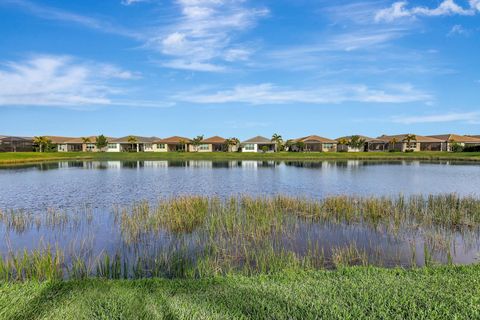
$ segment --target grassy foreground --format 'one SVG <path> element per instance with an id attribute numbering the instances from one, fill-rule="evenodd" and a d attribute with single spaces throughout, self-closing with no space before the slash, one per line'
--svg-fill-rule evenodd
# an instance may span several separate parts
<path id="1" fill-rule="evenodd" d="M 0 319 L 7 319 L 300 319 L 480 319 L 480 265 L 467 266 L 456 266 L 407 270 L 358 267 L 343 268 L 336 271 L 288 271 L 276 274 L 250 277 L 238 276 L 215 277 L 202 279 L 167 280 L 163 279 L 135 280 L 89 280 L 52 282 L 0 283 Z"/>
<path id="2" fill-rule="evenodd" d="M 351 159 L 368 160 L 451 160 L 480 161 L 480 152 L 474 152 L 456 153 L 442 152 L 417 152 L 413 153 L 387 152 L 374 152 L 344 153 L 340 152 L 332 153 L 311 152 L 305 153 L 281 152 L 273 153 L 190 153 L 122 153 L 93 153 L 79 152 L 61 153 L 57 152 L 51 153 L 21 152 L 16 153 L 0 153 L 0 164 L 9 164 L 44 161 L 69 160 L 128 160 L 132 161 L 139 160 L 331 160 L 347 160 Z"/>

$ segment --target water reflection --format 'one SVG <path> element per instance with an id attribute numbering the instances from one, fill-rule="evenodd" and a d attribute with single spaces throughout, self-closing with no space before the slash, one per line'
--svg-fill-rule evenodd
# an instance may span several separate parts
<path id="1" fill-rule="evenodd" d="M 85 204 L 98 208 L 106 208 L 114 204 L 129 204 L 140 199 L 155 201 L 160 197 L 188 194 L 213 195 L 223 197 L 237 194 L 260 195 L 265 196 L 279 194 L 317 198 L 338 194 L 389 196 L 401 194 L 428 194 L 451 193 L 480 196 L 480 166 L 471 162 L 438 161 L 434 162 L 410 161 L 372 161 L 358 160 L 334 161 L 190 161 L 62 161 L 47 163 L 27 164 L 19 166 L 0 166 L 0 208 L 23 208 L 33 210 L 41 210 L 49 207 L 74 209 Z"/>

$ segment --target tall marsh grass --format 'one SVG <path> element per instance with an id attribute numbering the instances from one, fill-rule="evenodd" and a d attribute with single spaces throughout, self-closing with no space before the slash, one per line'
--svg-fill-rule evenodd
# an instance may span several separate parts
<path id="1" fill-rule="evenodd" d="M 0 279 L 9 280 L 76 278 L 95 276 L 106 278 L 181 277 L 200 277 L 220 275 L 231 273 L 254 274 L 275 272 L 286 269 L 308 269 L 331 268 L 354 265 L 388 265 L 387 260 L 396 260 L 401 266 L 404 252 L 389 253 L 390 257 L 385 256 L 390 240 L 395 247 L 395 239 L 404 233 L 411 237 L 420 232 L 420 239 L 424 249 L 419 251 L 415 245 L 407 245 L 407 250 L 411 256 L 407 259 L 410 266 L 414 266 L 417 256 L 423 254 L 424 265 L 432 265 L 435 257 L 444 254 L 446 260 L 451 264 L 452 254 L 451 250 L 453 235 L 467 233 L 477 239 L 480 225 L 480 200 L 472 197 L 459 197 L 453 194 L 445 195 L 383 198 L 339 196 L 316 200 L 283 196 L 267 197 L 236 197 L 221 199 L 213 197 L 187 196 L 162 200 L 156 206 L 146 202 L 139 202 L 127 207 L 115 207 L 112 213 L 111 226 L 118 234 L 120 241 L 108 250 L 96 254 L 87 250 L 81 254 L 66 246 L 54 250 L 49 247 L 43 249 L 33 248 L 29 251 L 2 253 L 0 263 Z M 50 210 L 44 215 L 32 214 L 22 211 L 0 211 L 0 221 L 5 229 L 22 234 L 33 228 L 47 227 L 51 230 L 79 227 L 85 220 L 90 227 L 93 219 L 91 210 L 82 215 Z M 321 233 L 328 231 L 329 225 L 348 232 L 378 233 L 388 235 L 381 244 L 371 241 L 333 243 Z"/>

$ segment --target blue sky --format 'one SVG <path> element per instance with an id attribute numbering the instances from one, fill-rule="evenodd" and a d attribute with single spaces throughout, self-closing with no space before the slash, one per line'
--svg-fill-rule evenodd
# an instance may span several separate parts
<path id="1" fill-rule="evenodd" d="M 411 132 L 419 134 L 451 133 L 480 134 L 480 0 L 411 1 L 231 0 L 93 0 L 72 1 L 0 0 L 0 134 L 82 136 L 102 133 L 113 136 L 132 134 L 164 137 L 172 135 L 219 135 L 246 138 L 259 134 L 269 136 L 276 131 L 287 138 L 315 134 L 334 138 L 349 134 L 379 135 Z"/>

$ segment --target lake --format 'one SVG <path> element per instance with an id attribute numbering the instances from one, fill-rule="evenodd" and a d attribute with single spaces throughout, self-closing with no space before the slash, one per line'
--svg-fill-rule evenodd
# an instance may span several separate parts
<path id="1" fill-rule="evenodd" d="M 49 250 L 57 247 L 65 257 L 64 268 L 70 271 L 81 259 L 87 273 L 95 273 L 105 256 L 118 257 L 126 267 L 128 276 L 137 275 L 141 266 L 141 276 L 182 276 L 192 267 L 195 274 L 210 270 L 251 272 L 273 266 L 305 264 L 311 267 L 335 267 L 339 263 L 390 266 L 422 266 L 433 262 L 466 264 L 478 262 L 480 251 L 479 223 L 468 221 L 480 208 L 480 165 L 467 162 L 375 161 L 332 161 L 310 162 L 268 161 L 137 161 L 133 162 L 111 161 L 61 161 L 48 163 L 0 167 L 0 237 L 0 256 L 6 257 L 26 250 Z M 431 218 L 423 220 L 422 215 L 437 214 L 431 210 L 450 212 L 457 209 L 467 220 L 449 225 Z M 332 204 L 351 214 L 339 219 L 326 216 L 316 217 Z M 384 215 L 379 218 L 369 218 L 375 210 Z M 357 200 L 370 197 L 383 200 L 376 202 Z M 198 199 L 191 196 L 212 197 L 219 200 Z M 398 211 L 407 215 L 398 221 Z M 382 211 L 383 205 L 388 206 L 386 215 Z M 170 199 L 185 196 L 177 202 Z M 265 203 L 256 203 L 260 196 Z M 439 198 L 427 198 L 436 194 Z"/>
<path id="2" fill-rule="evenodd" d="M 132 162 L 110 161 L 103 162 L 87 161 L 65 161 L 12 167 L 0 166 L 0 208 L 22 208 L 30 210 L 43 210 L 47 208 L 76 208 L 87 205 L 97 208 L 109 208 L 114 204 L 129 204 L 135 201 L 144 200 L 155 201 L 160 198 L 189 194 L 225 197 L 239 194 L 246 195 L 265 196 L 279 194 L 312 198 L 321 198 L 332 195 L 388 196 L 402 194 L 432 194 L 451 193 L 480 196 L 480 165 L 466 162 L 376 161 L 355 161 L 326 161 L 318 162 L 232 161 L 228 162 L 194 161 L 171 162 L 165 161 L 138 161 Z"/>

